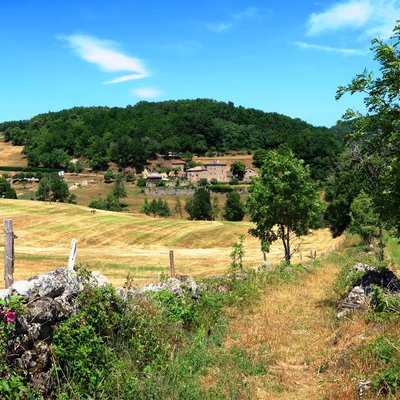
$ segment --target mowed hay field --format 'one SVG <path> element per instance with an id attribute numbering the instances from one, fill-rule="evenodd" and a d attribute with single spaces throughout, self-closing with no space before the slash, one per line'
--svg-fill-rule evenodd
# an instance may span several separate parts
<path id="1" fill-rule="evenodd" d="M 7 166 L 11 166 L 26 167 L 27 163 L 26 159 L 21 155 L 21 151 L 23 150 L 24 146 L 13 146 L 11 142 L 4 143 L 4 137 L 2 133 L 0 133 L 0 165 Z"/>
<path id="2" fill-rule="evenodd" d="M 204 276 L 222 273 L 230 263 L 231 244 L 238 240 L 237 235 L 246 234 L 251 223 L 237 223 L 222 221 L 193 221 L 174 219 L 154 218 L 139 214 L 117 213 L 99 210 L 94 213 L 87 207 L 59 203 L 47 204 L 35 201 L 0 199 L 0 216 L 2 221 L 6 218 L 12 218 L 15 233 L 18 237 L 15 241 L 16 262 L 15 267 L 15 280 L 24 279 L 35 274 L 66 265 L 69 253 L 70 242 L 72 238 L 77 238 L 77 263 L 86 265 L 93 270 L 100 270 L 114 285 L 122 286 L 129 272 L 136 284 L 141 285 L 158 280 L 161 273 L 169 273 L 169 250 L 174 250 L 177 273 L 195 276 Z M 303 258 L 312 250 L 317 250 L 317 256 L 333 249 L 339 244 L 342 238 L 332 239 L 328 229 L 314 231 L 312 235 L 304 237 L 302 246 Z M 244 261 L 246 267 L 256 267 L 263 261 L 258 240 L 247 235 L 245 246 L 246 253 Z M 269 262 L 280 262 L 284 252 L 279 244 L 274 244 L 269 255 Z M 0 258 L 4 258 L 4 244 L 3 229 L 1 229 L 0 250 Z"/>

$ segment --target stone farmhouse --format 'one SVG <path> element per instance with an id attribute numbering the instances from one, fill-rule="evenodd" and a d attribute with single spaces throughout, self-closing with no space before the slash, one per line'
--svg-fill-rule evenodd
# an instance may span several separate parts
<path id="1" fill-rule="evenodd" d="M 211 179 L 215 179 L 219 182 L 228 182 L 226 164 L 218 161 L 215 162 L 206 164 L 202 166 L 198 166 L 193 168 L 188 169 L 186 172 L 188 180 L 192 183 L 197 183 L 201 179 L 207 179 L 209 182 Z"/>
<path id="2" fill-rule="evenodd" d="M 244 174 L 243 181 L 246 182 L 251 182 L 253 178 L 254 177 L 258 175 L 258 173 L 254 170 L 250 168 L 246 168 Z"/>

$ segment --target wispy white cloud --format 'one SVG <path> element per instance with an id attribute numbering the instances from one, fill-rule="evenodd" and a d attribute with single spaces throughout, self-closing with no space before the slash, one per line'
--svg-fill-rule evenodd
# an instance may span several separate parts
<path id="1" fill-rule="evenodd" d="M 163 94 L 159 89 L 150 87 L 145 87 L 141 88 L 132 89 L 131 92 L 134 96 L 135 96 L 143 98 L 157 98 L 161 96 Z"/>
<path id="2" fill-rule="evenodd" d="M 211 31 L 218 32 L 223 32 L 228 30 L 234 26 L 238 21 L 245 19 L 251 19 L 259 16 L 260 14 L 258 9 L 254 7 L 249 7 L 233 14 L 224 22 L 214 23 L 210 23 L 206 25 L 206 28 Z"/>
<path id="3" fill-rule="evenodd" d="M 300 41 L 295 41 L 294 44 L 296 46 L 303 49 L 320 51 L 329 53 L 333 53 L 340 54 L 346 56 L 358 56 L 365 55 L 365 52 L 361 50 L 357 49 L 343 48 L 339 48 L 309 43 Z"/>
<path id="4" fill-rule="evenodd" d="M 233 16 L 234 19 L 238 20 L 246 18 L 253 18 L 259 16 L 259 14 L 260 14 L 258 9 L 254 7 L 249 7 L 242 11 L 235 13 Z"/>
<path id="5" fill-rule="evenodd" d="M 62 36 L 58 39 L 66 41 L 79 57 L 88 62 L 95 64 L 104 72 L 128 72 L 128 74 L 103 82 L 105 84 L 114 84 L 148 77 L 150 75 L 140 59 L 129 56 L 118 50 L 116 43 L 91 36 L 77 34 L 77 35 Z"/>
<path id="6" fill-rule="evenodd" d="M 226 23 L 220 22 L 222 23 L 207 24 L 207 29 L 211 31 L 218 32 L 222 32 L 227 30 L 229 29 L 234 25 L 231 23 Z"/>
<path id="7" fill-rule="evenodd" d="M 378 36 L 385 38 L 389 37 L 392 29 L 400 15 L 400 0 L 350 0 L 334 4 L 323 12 L 317 13 L 312 13 L 308 20 L 308 26 L 307 33 L 311 36 L 315 36 L 326 32 L 349 28 L 361 30 L 361 36 L 373 37 Z"/>

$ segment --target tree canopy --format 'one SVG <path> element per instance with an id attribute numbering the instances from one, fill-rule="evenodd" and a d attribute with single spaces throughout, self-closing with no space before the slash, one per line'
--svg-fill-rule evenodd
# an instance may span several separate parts
<path id="1" fill-rule="evenodd" d="M 378 72 L 365 71 L 356 75 L 348 85 L 339 87 L 336 96 L 339 100 L 345 93 L 361 93 L 364 97 L 364 103 L 367 111 L 364 115 L 349 109 L 343 119 L 352 123 L 347 147 L 353 155 L 354 170 L 361 176 L 360 183 L 353 191 L 352 196 L 341 203 L 344 217 L 342 225 L 345 226 L 344 219 L 347 218 L 347 225 L 350 221 L 348 216 L 351 202 L 362 189 L 371 199 L 371 205 L 378 214 L 380 223 L 396 229 L 400 235 L 400 87 L 400 24 L 394 28 L 392 37 L 386 41 L 378 39 L 373 39 L 371 50 L 375 60 L 379 66 Z M 349 170 L 345 169 L 344 174 L 350 174 Z M 337 178 L 343 181 L 343 175 Z M 331 208 L 335 211 L 334 202 Z"/>
<path id="2" fill-rule="evenodd" d="M 281 152 L 271 150 L 266 155 L 259 176 L 254 179 L 247 202 L 247 208 L 252 221 L 257 225 L 250 229 L 250 233 L 260 239 L 263 251 L 269 249 L 269 245 L 274 241 L 281 238 L 285 251 L 285 261 L 290 262 L 294 250 L 292 245 L 294 240 L 300 236 L 306 234 L 315 216 L 321 210 L 317 192 L 311 179 L 309 173 L 302 160 L 296 159 L 291 151 Z"/>
<path id="3" fill-rule="evenodd" d="M 296 155 L 310 165 L 312 173 L 319 179 L 327 176 L 341 148 L 341 134 L 324 127 L 315 127 L 303 121 L 275 113 L 268 113 L 254 109 L 234 106 L 234 104 L 205 99 L 157 102 L 140 102 L 134 106 L 124 108 L 92 107 L 80 107 L 38 115 L 27 121 L 13 121 L 0 123 L 0 131 L 5 131 L 5 139 L 16 144 L 25 144 L 24 151 L 30 166 L 67 166 L 69 158 L 87 158 L 92 169 L 107 169 L 108 162 L 116 162 L 120 168 L 131 166 L 140 171 L 145 164 L 146 160 L 157 153 L 166 154 L 173 152 L 202 154 L 208 151 L 249 150 L 275 148 L 286 142 Z"/>

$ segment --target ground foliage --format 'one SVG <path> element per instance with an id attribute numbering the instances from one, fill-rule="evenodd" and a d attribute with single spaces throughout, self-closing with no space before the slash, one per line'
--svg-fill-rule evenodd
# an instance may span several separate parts
<path id="1" fill-rule="evenodd" d="M 226 329 L 225 306 L 244 308 L 259 297 L 261 288 L 267 284 L 295 279 L 300 270 L 284 265 L 268 271 L 241 270 L 238 276 L 229 274 L 205 279 L 201 282 L 203 290 L 199 297 L 188 291 L 180 297 L 164 290 L 144 297 L 135 297 L 127 302 L 121 298 L 111 286 L 97 287 L 86 286 L 79 298 L 79 311 L 59 324 L 52 339 L 53 360 L 54 364 L 53 377 L 49 386 L 36 390 L 26 379 L 17 366 L 7 363 L 7 339 L 14 334 L 14 326 L 17 316 L 23 312 L 23 306 L 17 299 L 9 304 L 0 305 L 3 318 L 0 322 L 0 342 L 3 360 L 0 379 L 0 394 L 7 399 L 151 399 L 155 398 L 192 399 L 228 399 L 244 390 L 243 379 L 248 376 L 263 375 L 267 373 L 267 367 L 262 355 L 253 356 L 250 351 L 239 347 L 233 348 L 228 351 L 221 346 Z M 224 368 L 229 379 L 213 387 L 203 387 L 201 383 L 210 367 Z M 87 275 L 84 270 L 81 275 Z"/>

